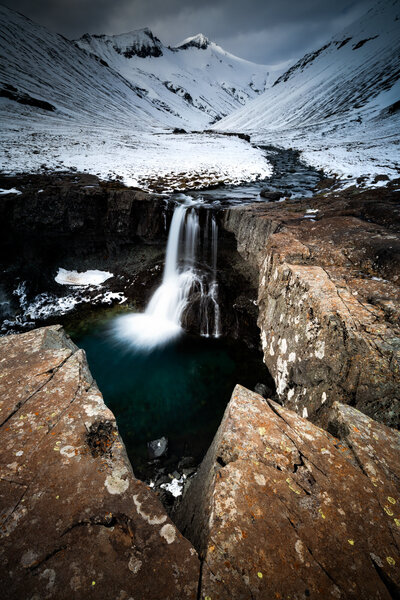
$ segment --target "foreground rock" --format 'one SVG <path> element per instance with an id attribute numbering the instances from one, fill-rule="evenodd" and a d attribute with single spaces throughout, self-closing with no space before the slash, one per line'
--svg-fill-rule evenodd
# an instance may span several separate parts
<path id="1" fill-rule="evenodd" d="M 112 413 L 105 406 L 101 395 L 89 372 L 84 353 L 77 349 L 58 326 L 0 339 L 1 453 L 0 457 L 1 575 L 2 598 L 15 600 L 32 599 L 81 599 L 156 600 L 174 598 L 197 598 L 199 563 L 195 550 L 170 521 L 159 501 L 149 488 L 134 477 Z"/>
<path id="2" fill-rule="evenodd" d="M 286 407 L 293 409 L 317 423 L 326 426 L 330 406 L 337 400 L 350 404 L 389 426 L 400 427 L 400 220 L 397 188 L 393 184 L 392 188 L 366 191 L 348 190 L 303 200 L 287 200 L 280 205 L 264 204 L 233 208 L 226 212 L 224 226 L 236 236 L 239 251 L 252 267 L 258 267 L 258 317 L 265 362 L 275 381 L 278 395 Z"/>
<path id="3" fill-rule="evenodd" d="M 203 560 L 200 598 L 213 600 L 282 599 L 389 599 L 399 597 L 400 589 L 399 554 L 400 532 L 399 494 L 400 434 L 375 422 L 353 408 L 335 405 L 330 416 L 331 427 L 344 436 L 342 442 L 293 413 L 237 385 L 224 418 L 197 476 L 188 490 L 180 507 L 177 521 L 183 533 L 193 542 Z"/>

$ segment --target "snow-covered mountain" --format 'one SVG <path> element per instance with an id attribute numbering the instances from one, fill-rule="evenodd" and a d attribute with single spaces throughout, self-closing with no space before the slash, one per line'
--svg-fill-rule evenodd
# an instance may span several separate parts
<path id="1" fill-rule="evenodd" d="M 146 129 L 158 124 L 168 127 L 184 127 L 190 129 L 202 129 L 228 114 L 263 92 L 283 69 L 258 65 L 231 55 L 201 34 L 186 39 L 176 48 L 167 47 L 148 29 L 113 36 L 85 34 L 78 42 L 73 42 L 36 24 L 29 19 L 1 5 L 0 10 L 0 94 L 3 110 L 26 112 L 28 106 L 73 119 L 78 115 L 99 122 L 103 121 L 124 123 L 130 127 Z"/>
<path id="2" fill-rule="evenodd" d="M 254 142 L 298 148 L 310 164 L 347 176 L 386 174 L 396 177 L 400 171 L 400 82 L 400 0 L 382 0 L 369 13 L 314 52 L 308 54 L 287 70 L 257 65 L 231 55 L 201 34 L 186 39 L 175 48 L 166 47 L 148 28 L 117 36 L 85 35 L 77 43 L 51 32 L 8 8 L 0 7 L 0 169 L 7 171 L 39 170 L 45 165 L 53 169 L 78 168 L 106 177 L 118 175 L 133 185 L 144 185 L 162 175 L 170 188 L 178 186 L 182 180 L 205 181 L 209 186 L 217 181 L 236 181 L 267 176 L 269 168 L 262 151 L 228 137 L 170 135 L 173 127 L 195 130 L 209 129 L 212 122 L 216 131 L 247 131 L 252 133 Z"/>
<path id="3" fill-rule="evenodd" d="M 165 114 L 165 122 L 177 126 L 200 129 L 229 114 L 266 90 L 283 70 L 282 68 L 258 65 L 234 56 L 225 51 L 215 43 L 210 41 L 202 34 L 187 38 L 177 48 L 166 47 L 148 28 L 124 34 L 111 36 L 86 34 L 76 42 L 79 47 L 95 55 L 140 89 L 142 94 L 156 107 Z"/>
<path id="4" fill-rule="evenodd" d="M 380 114 L 382 110 L 395 111 L 394 103 L 400 99 L 399 77 L 400 73 L 400 0 L 382 0 L 362 18 L 329 41 L 322 47 L 306 55 L 279 77 L 265 93 L 241 110 L 237 111 L 215 126 L 216 129 L 253 130 L 277 130 L 302 127 L 318 124 L 325 124 L 328 119 L 343 123 L 351 119 L 369 119 Z"/>
<path id="5" fill-rule="evenodd" d="M 213 126 L 215 130 L 230 131 L 244 131 L 252 134 L 252 140 L 259 143 L 280 145 L 300 149 L 306 161 L 329 172 L 350 178 L 364 177 L 366 181 L 373 182 L 376 175 L 398 177 L 400 167 L 400 0 L 381 0 L 362 18 L 345 29 L 320 48 L 306 55 L 280 76 L 264 94 Z"/>
<path id="6" fill-rule="evenodd" d="M 193 107 L 186 99 L 171 91 L 154 75 L 144 69 L 143 82 L 129 81 L 100 58 L 61 36 L 51 32 L 8 8 L 0 7 L 0 170 L 6 173 L 69 170 L 87 171 L 105 179 L 117 176 L 129 185 L 152 188 L 163 182 L 165 190 L 213 185 L 222 181 L 234 183 L 270 176 L 271 168 L 263 152 L 236 138 L 213 135 L 172 135 L 171 127 L 187 126 L 199 128 L 199 123 L 207 125 L 211 118 L 209 114 Z M 186 48 L 175 53 L 167 49 L 146 30 L 134 36 L 118 36 L 118 52 L 113 50 L 115 57 L 129 61 L 129 56 L 145 65 L 150 61 L 164 60 L 164 55 L 180 57 L 203 52 L 204 40 L 197 38 L 185 41 Z M 149 83 L 155 80 L 154 92 Z"/>
<path id="7" fill-rule="evenodd" d="M 50 118 L 63 119 L 66 123 L 79 119 L 80 122 L 113 123 L 118 119 L 119 123 L 134 129 L 148 128 L 157 122 L 157 111 L 148 103 L 136 86 L 124 79 L 121 75 L 104 65 L 101 60 L 80 49 L 72 42 L 36 24 L 29 19 L 3 6 L 0 6 L 0 107 L 3 118 L 31 117 L 38 113 Z"/>

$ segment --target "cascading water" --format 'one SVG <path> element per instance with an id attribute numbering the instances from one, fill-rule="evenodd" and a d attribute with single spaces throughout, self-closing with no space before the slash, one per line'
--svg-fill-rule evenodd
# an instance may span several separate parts
<path id="1" fill-rule="evenodd" d="M 218 301 L 217 260 L 218 227 L 214 216 L 207 212 L 203 240 L 201 240 L 199 214 L 191 198 L 186 198 L 184 203 L 176 207 L 172 219 L 168 238 L 165 264 L 162 283 L 152 297 L 145 312 L 141 314 L 125 315 L 116 319 L 114 327 L 117 338 L 124 341 L 137 348 L 150 350 L 175 338 L 182 332 L 182 318 L 190 300 L 190 296 L 195 293 L 200 294 L 200 334 L 207 337 L 220 337 L 220 313 Z M 205 261 L 211 253 L 211 274 L 198 268 L 196 264 L 201 252 Z"/>
<path id="2" fill-rule="evenodd" d="M 210 225 L 210 212 L 207 212 L 206 223 L 204 233 L 203 256 L 207 257 L 206 255 L 209 247 L 211 251 L 211 265 L 212 269 L 211 276 L 211 280 L 206 282 L 207 290 L 206 292 L 203 285 L 201 289 L 201 319 L 200 334 L 206 337 L 219 337 L 221 333 L 220 328 L 220 312 L 218 300 L 217 263 L 218 239 L 218 227 L 214 215 L 211 215 L 211 227 Z M 208 243 L 209 237 L 209 229 L 211 228 L 211 244 Z M 210 328 L 210 324 L 214 324 L 211 332 Z"/>

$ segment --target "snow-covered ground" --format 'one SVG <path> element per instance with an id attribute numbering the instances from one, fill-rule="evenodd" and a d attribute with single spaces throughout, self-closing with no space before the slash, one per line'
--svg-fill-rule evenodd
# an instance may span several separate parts
<path id="1" fill-rule="evenodd" d="M 23 193 L 21 191 L 16 189 L 17 188 L 12 188 L 8 189 L 0 189 L 0 195 L 7 195 L 11 194 L 20 195 Z"/>
<path id="2" fill-rule="evenodd" d="M 19 282 L 13 294 L 18 300 L 20 308 L 16 316 L 4 319 L 0 327 L 0 334 L 5 333 L 19 332 L 22 329 L 29 329 L 35 326 L 35 322 L 67 314 L 73 311 L 79 306 L 85 305 L 96 306 L 109 306 L 115 304 L 125 304 L 128 299 L 122 291 L 118 292 L 112 292 L 99 284 L 78 286 L 74 285 L 70 292 L 62 296 L 56 294 L 56 293 L 44 292 L 38 294 L 29 301 L 27 298 L 27 282 Z M 3 304 L 9 304 L 8 301 Z"/>
<path id="3" fill-rule="evenodd" d="M 399 110 L 400 86 L 399 82 L 400 64 L 400 0 L 382 0 L 362 18 L 329 41 L 322 48 L 306 55 L 278 79 L 265 93 L 213 126 L 214 130 L 231 131 L 244 131 L 252 134 L 252 141 L 297 148 L 303 152 L 303 159 L 315 166 L 345 177 L 366 176 L 370 182 L 379 174 L 385 174 L 392 178 L 399 176 L 400 160 L 400 114 Z"/>
<path id="4" fill-rule="evenodd" d="M 164 191 L 208 186 L 220 182 L 235 183 L 269 177 L 272 169 L 263 152 L 241 139 L 214 134 L 175 135 L 170 132 L 130 132 L 123 128 L 88 125 L 75 126 L 54 118 L 48 121 L 28 115 L 23 119 L 5 121 L 0 133 L 0 169 L 7 173 L 42 171 L 42 165 L 53 171 L 63 171 L 75 169 L 97 175 L 103 179 L 120 177 L 126 185 L 137 186 L 147 189 L 160 189 L 159 181 Z"/>
<path id="5" fill-rule="evenodd" d="M 90 270 L 83 272 L 71 271 L 61 268 L 60 267 L 55 278 L 56 282 L 62 285 L 73 286 L 86 286 L 93 285 L 98 286 L 105 282 L 109 278 L 113 277 L 113 274 L 109 272 L 97 270 Z"/>
<path id="6" fill-rule="evenodd" d="M 368 185 L 373 187 L 383 185 L 381 181 L 374 181 L 378 175 L 387 175 L 389 179 L 400 178 L 400 115 L 395 115 L 390 119 L 386 119 L 376 123 L 352 123 L 347 126 L 331 124 L 325 128 L 318 126 L 281 131 L 277 137 L 276 132 L 262 131 L 251 136 L 252 142 L 258 144 L 270 144 L 285 148 L 291 147 L 300 150 L 302 159 L 306 163 L 319 169 L 323 169 L 327 175 L 337 176 L 347 181 L 347 185 L 353 185 L 357 179 L 362 178 L 364 185 Z"/>
<path id="7" fill-rule="evenodd" d="M 217 71 L 228 86 L 235 86 L 238 77 L 243 83 L 248 80 L 249 95 L 257 95 L 250 85 L 264 85 L 267 74 L 266 68 L 232 57 L 214 44 L 208 44 L 206 50 L 196 46 L 197 38 L 185 42 L 190 46 L 174 51 L 160 45 L 163 55 L 127 58 L 114 50 L 116 39 L 112 38 L 113 46 L 105 45 L 106 57 L 130 75 L 130 81 L 99 58 L 59 35 L 51 32 L 5 7 L 0 7 L 1 26 L 0 47 L 0 115 L 2 126 L 0 133 L 0 168 L 4 173 L 37 172 L 44 168 L 55 171 L 75 169 L 95 174 L 104 179 L 118 177 L 128 185 L 169 190 L 206 186 L 221 182 L 238 183 L 242 181 L 268 177 L 272 170 L 263 153 L 241 139 L 212 135 L 172 135 L 170 128 L 192 119 L 193 125 L 209 123 L 211 114 L 199 110 L 163 85 L 162 80 L 149 72 L 152 68 L 169 74 L 175 82 L 185 80 L 186 91 L 190 83 L 198 92 L 202 86 L 225 111 L 241 104 L 218 83 L 210 84 Z M 164 109 L 155 101 L 163 93 Z M 207 59 L 210 63 L 211 76 L 203 66 Z M 141 63 L 143 74 L 139 77 L 137 60 Z M 189 82 L 189 68 L 193 62 L 193 76 Z M 128 34 L 131 51 L 133 34 Z M 231 70 L 233 83 L 226 78 Z M 117 36 L 118 44 L 122 44 L 121 36 Z M 121 50 L 126 51 L 127 40 Z"/>

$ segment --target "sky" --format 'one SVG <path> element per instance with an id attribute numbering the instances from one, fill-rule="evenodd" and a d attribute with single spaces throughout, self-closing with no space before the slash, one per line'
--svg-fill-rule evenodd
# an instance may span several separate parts
<path id="1" fill-rule="evenodd" d="M 176 45 L 185 38 L 200 32 L 233 54 L 254 62 L 273 65 L 299 58 L 305 53 L 322 45 L 326 40 L 358 18 L 374 4 L 374 0 L 288 0 L 15 0 L 8 2 L 3 0 L 5 4 L 42 25 L 71 39 L 75 39 L 86 33 L 104 33 L 110 35 L 147 27 L 166 45 Z"/>

